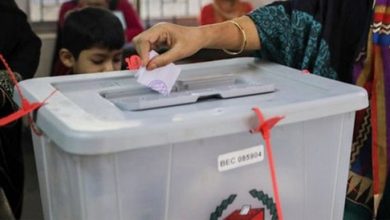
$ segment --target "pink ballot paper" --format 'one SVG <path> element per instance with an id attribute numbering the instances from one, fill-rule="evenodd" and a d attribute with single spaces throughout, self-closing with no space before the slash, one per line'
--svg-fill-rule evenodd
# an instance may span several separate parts
<path id="1" fill-rule="evenodd" d="M 137 82 L 150 88 L 164 95 L 169 95 L 173 86 L 175 83 L 181 71 L 181 69 L 177 66 L 172 63 L 168 64 L 168 65 L 149 71 L 145 67 L 141 67 L 138 71 L 136 76 L 137 77 Z M 150 51 L 149 55 L 150 59 L 159 54 L 154 51 Z"/>

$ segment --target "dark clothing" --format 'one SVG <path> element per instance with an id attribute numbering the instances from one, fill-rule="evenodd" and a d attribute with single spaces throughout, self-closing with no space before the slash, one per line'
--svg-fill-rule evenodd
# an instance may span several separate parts
<path id="1" fill-rule="evenodd" d="M 19 219 L 22 211 L 23 196 L 24 174 L 24 167 L 21 145 L 21 120 L 17 121 L 7 125 L 0 128 L 0 184 L 3 189 L 13 213 L 15 218 Z M 0 104 L 3 104 L 0 111 L 1 113 L 1 118 L 15 111 L 15 106 L 9 101 Z"/>
<path id="2" fill-rule="evenodd" d="M 0 26 L 2 30 L 0 34 L 0 51 L 8 62 L 12 69 L 23 77 L 23 79 L 32 78 L 38 66 L 39 62 L 41 44 L 40 40 L 31 29 L 27 21 L 26 15 L 20 9 L 5 6 L 2 4 L 10 0 L 1 0 L 0 7 Z M 3 64 L 0 64 L 0 69 L 4 69 Z"/>
<path id="3" fill-rule="evenodd" d="M 390 181 L 389 174 L 386 176 L 388 176 L 382 201 L 381 202 L 378 211 L 377 220 L 386 220 L 390 219 Z"/>
<path id="4" fill-rule="evenodd" d="M 23 79 L 31 78 L 35 73 L 39 62 L 41 43 L 40 39 L 34 34 L 29 25 L 25 14 L 18 8 L 13 0 L 0 0 L 0 25 L 1 29 L 0 36 L 0 52 L 7 61 L 12 70 L 16 72 Z M 21 121 L 11 123 L 0 128 L 0 186 L 3 190 L 15 217 L 19 219 L 21 214 L 23 198 L 23 184 L 24 178 L 23 159 L 21 147 Z M 12 100 L 13 84 L 6 73 L 4 65 L 0 61 L 0 117 L 5 117 L 18 109 Z"/>

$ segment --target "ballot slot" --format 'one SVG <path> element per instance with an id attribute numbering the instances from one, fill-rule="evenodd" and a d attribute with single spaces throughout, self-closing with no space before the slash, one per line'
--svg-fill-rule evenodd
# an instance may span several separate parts
<path id="1" fill-rule="evenodd" d="M 213 101 L 217 99 L 223 99 L 274 92 L 275 88 L 273 84 L 267 84 L 257 81 L 246 80 L 240 77 L 236 74 L 230 73 L 232 74 L 197 75 L 181 76 L 174 85 L 170 94 L 165 96 L 145 87 L 120 88 L 113 90 L 104 91 L 100 92 L 100 95 L 108 100 L 124 111 L 137 111 L 187 104 L 208 101 Z"/>
<path id="2" fill-rule="evenodd" d="M 224 87 L 235 84 L 236 76 L 233 74 L 219 74 L 215 75 L 195 75 L 185 76 L 178 79 L 175 84 L 173 89 L 177 91 L 192 90 L 199 90 L 205 88 L 205 89 L 215 87 Z"/>

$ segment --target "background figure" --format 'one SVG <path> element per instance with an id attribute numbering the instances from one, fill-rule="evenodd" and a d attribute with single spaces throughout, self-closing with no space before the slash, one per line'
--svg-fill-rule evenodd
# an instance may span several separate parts
<path id="1" fill-rule="evenodd" d="M 203 25 L 216 23 L 221 22 L 235 18 L 246 14 L 252 10 L 253 8 L 251 4 L 247 2 L 243 2 L 239 0 L 214 0 L 214 2 L 206 5 L 202 8 L 200 16 L 200 24 Z"/>
<path id="2" fill-rule="evenodd" d="M 65 66 L 71 70 L 70 74 L 91 73 L 120 70 L 122 61 L 122 49 L 125 42 L 123 29 L 119 20 L 115 15 L 108 10 L 103 8 L 89 7 L 77 9 L 69 13 L 64 23 L 63 31 L 62 46 L 59 52 L 60 61 Z"/>
<path id="3" fill-rule="evenodd" d="M 0 33 L 0 52 L 8 62 L 11 68 L 16 72 L 17 78 L 22 79 L 32 78 L 38 66 L 40 55 L 41 42 L 31 29 L 27 21 L 26 15 L 18 8 L 14 0 L 0 0 L 0 26 L 2 30 Z M 19 120 L 0 128 L 0 185 L 3 189 L 15 217 L 19 218 L 22 210 L 24 174 L 22 153 L 21 146 L 21 121 Z M 0 62 L 0 117 L 6 116 L 18 109 L 12 100 L 13 88 L 13 84 L 10 80 L 4 66 Z"/>
<path id="4" fill-rule="evenodd" d="M 367 44 L 360 52 L 356 63 L 353 69 L 353 83 L 365 88 L 368 92 L 370 105 L 367 109 L 359 111 L 356 115 L 354 136 L 350 164 L 349 180 L 345 213 L 345 220 L 372 220 L 379 205 L 376 220 L 386 220 L 390 219 L 390 180 L 389 176 L 390 172 L 390 18 L 390 1 L 386 0 L 376 0 L 372 16 L 372 23 L 370 27 L 370 31 L 366 39 Z"/>
<path id="5" fill-rule="evenodd" d="M 124 30 L 124 34 L 126 42 L 131 42 L 134 36 L 135 36 L 143 31 L 143 27 L 140 19 L 137 13 L 129 2 L 128 0 L 72 0 L 62 4 L 60 9 L 57 28 L 57 37 L 52 64 L 51 73 L 52 76 L 60 75 L 64 75 L 68 74 L 70 70 L 62 64 L 59 60 L 58 53 L 61 47 L 62 37 L 62 30 L 66 16 L 69 12 L 75 9 L 84 7 L 88 6 L 99 7 L 107 8 L 114 12 L 121 20 Z"/>
<path id="6" fill-rule="evenodd" d="M 134 36 L 135 36 L 143 31 L 143 27 L 140 19 L 137 13 L 131 4 L 128 0 L 71 0 L 73 1 L 66 2 L 61 5 L 58 22 L 60 27 L 62 27 L 64 23 L 64 19 L 67 13 L 73 9 L 88 6 L 103 7 L 108 8 L 112 11 L 122 13 L 124 19 L 125 31 L 126 42 L 131 42 Z"/>

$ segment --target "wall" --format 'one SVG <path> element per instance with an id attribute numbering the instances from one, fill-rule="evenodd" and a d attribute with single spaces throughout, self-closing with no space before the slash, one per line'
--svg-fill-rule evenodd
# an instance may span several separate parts
<path id="1" fill-rule="evenodd" d="M 41 77 L 48 76 L 50 72 L 51 64 L 54 51 L 55 43 L 55 33 L 40 33 L 38 35 L 42 42 L 41 53 L 39 65 L 37 71 L 35 75 L 35 77 Z"/>
<path id="2" fill-rule="evenodd" d="M 15 0 L 19 7 L 21 9 L 26 12 L 27 12 L 29 1 L 27 0 Z"/>

